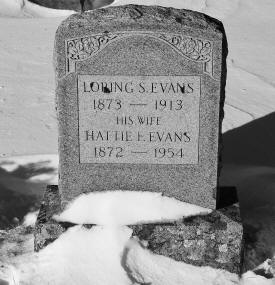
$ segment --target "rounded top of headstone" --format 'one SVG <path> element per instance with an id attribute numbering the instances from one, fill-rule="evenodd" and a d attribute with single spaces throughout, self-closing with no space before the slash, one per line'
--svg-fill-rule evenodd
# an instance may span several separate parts
<path id="1" fill-rule="evenodd" d="M 224 33 L 224 29 L 222 23 L 216 19 L 199 12 L 188 10 L 169 7 L 136 5 L 132 4 L 128 5 L 109 7 L 85 12 L 81 14 L 77 13 L 70 16 L 61 23 L 57 33 L 61 30 L 68 28 L 74 30 L 74 29 L 78 30 L 91 25 L 93 31 L 102 28 L 102 24 L 106 28 L 106 32 L 115 30 L 127 24 L 128 29 L 131 29 L 131 24 L 136 28 L 139 26 L 143 27 L 146 26 L 151 30 L 155 29 L 158 30 L 167 29 L 167 25 L 176 32 L 181 30 L 183 27 L 192 30 L 201 30 L 206 36 L 213 36 L 220 39 Z"/>

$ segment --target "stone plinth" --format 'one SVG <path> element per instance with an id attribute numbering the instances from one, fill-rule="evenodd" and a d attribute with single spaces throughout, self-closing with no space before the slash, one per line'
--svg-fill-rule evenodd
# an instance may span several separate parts
<path id="1" fill-rule="evenodd" d="M 243 228 L 241 222 L 239 210 L 237 206 L 234 205 L 229 207 L 215 211 L 208 215 L 204 216 L 194 216 L 174 223 L 162 224 L 156 224 L 138 225 L 132 226 L 133 230 L 133 235 L 138 237 L 140 240 L 144 240 L 148 242 L 148 248 L 154 253 L 163 255 L 181 261 L 198 266 L 210 266 L 216 268 L 223 269 L 240 275 L 243 256 Z"/>

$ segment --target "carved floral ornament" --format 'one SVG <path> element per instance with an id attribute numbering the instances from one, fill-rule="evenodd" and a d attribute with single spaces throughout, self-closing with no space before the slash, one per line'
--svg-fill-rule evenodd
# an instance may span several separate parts
<path id="1" fill-rule="evenodd" d="M 75 66 L 77 61 L 85 60 L 95 55 L 109 44 L 117 40 L 134 35 L 147 35 L 149 36 L 165 42 L 168 44 L 183 56 L 194 61 L 203 63 L 203 72 L 213 77 L 213 73 L 212 60 L 213 62 L 212 53 L 213 45 L 211 41 L 199 39 L 177 34 L 153 33 L 144 32 L 132 32 L 110 33 L 105 33 L 67 40 L 66 43 L 66 75 L 75 71 Z"/>

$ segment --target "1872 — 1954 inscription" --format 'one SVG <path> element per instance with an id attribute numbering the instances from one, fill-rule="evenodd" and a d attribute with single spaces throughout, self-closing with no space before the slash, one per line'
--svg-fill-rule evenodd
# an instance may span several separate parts
<path id="1" fill-rule="evenodd" d="M 200 93 L 200 76 L 116 76 L 78 75 L 79 130 L 80 163 L 140 163 L 163 164 L 198 164 L 199 117 Z"/>

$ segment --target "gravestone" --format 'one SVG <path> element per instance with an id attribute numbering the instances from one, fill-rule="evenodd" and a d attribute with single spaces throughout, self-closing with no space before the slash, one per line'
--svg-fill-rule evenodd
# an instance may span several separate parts
<path id="1" fill-rule="evenodd" d="M 57 107 L 59 126 L 59 187 L 61 194 L 62 209 L 69 202 L 80 194 L 92 191 L 127 190 L 161 192 L 165 195 L 187 202 L 214 209 L 216 205 L 216 197 L 218 173 L 219 141 L 223 111 L 226 65 L 227 44 L 223 27 L 221 23 L 201 13 L 170 8 L 128 5 L 97 10 L 71 16 L 60 25 L 56 35 L 55 50 Z"/>
<path id="2" fill-rule="evenodd" d="M 184 220 L 175 224 L 151 225 L 132 225 L 135 235 L 142 239 L 149 231 L 148 240 L 155 247 L 150 249 L 157 253 L 170 256 L 175 259 L 198 265 L 208 265 L 229 270 L 236 273 L 240 272 L 242 241 L 242 228 L 238 209 L 230 205 L 236 200 L 232 195 L 229 186 L 226 192 L 229 199 L 223 200 L 221 193 L 217 191 L 221 126 L 223 115 L 223 109 L 226 75 L 227 42 L 222 23 L 198 12 L 153 6 L 128 5 L 97 10 L 71 16 L 60 25 L 56 34 L 55 55 L 57 108 L 59 128 L 59 186 L 48 186 L 36 225 L 35 236 L 35 249 L 39 250 L 52 241 L 73 224 L 57 223 L 52 217 L 64 209 L 70 202 L 81 194 L 96 191 L 124 190 L 160 192 L 167 196 L 208 208 L 231 206 L 226 210 L 219 210 L 206 217 L 194 217 L 191 223 Z M 189 255 L 194 250 L 194 255 Z"/>

